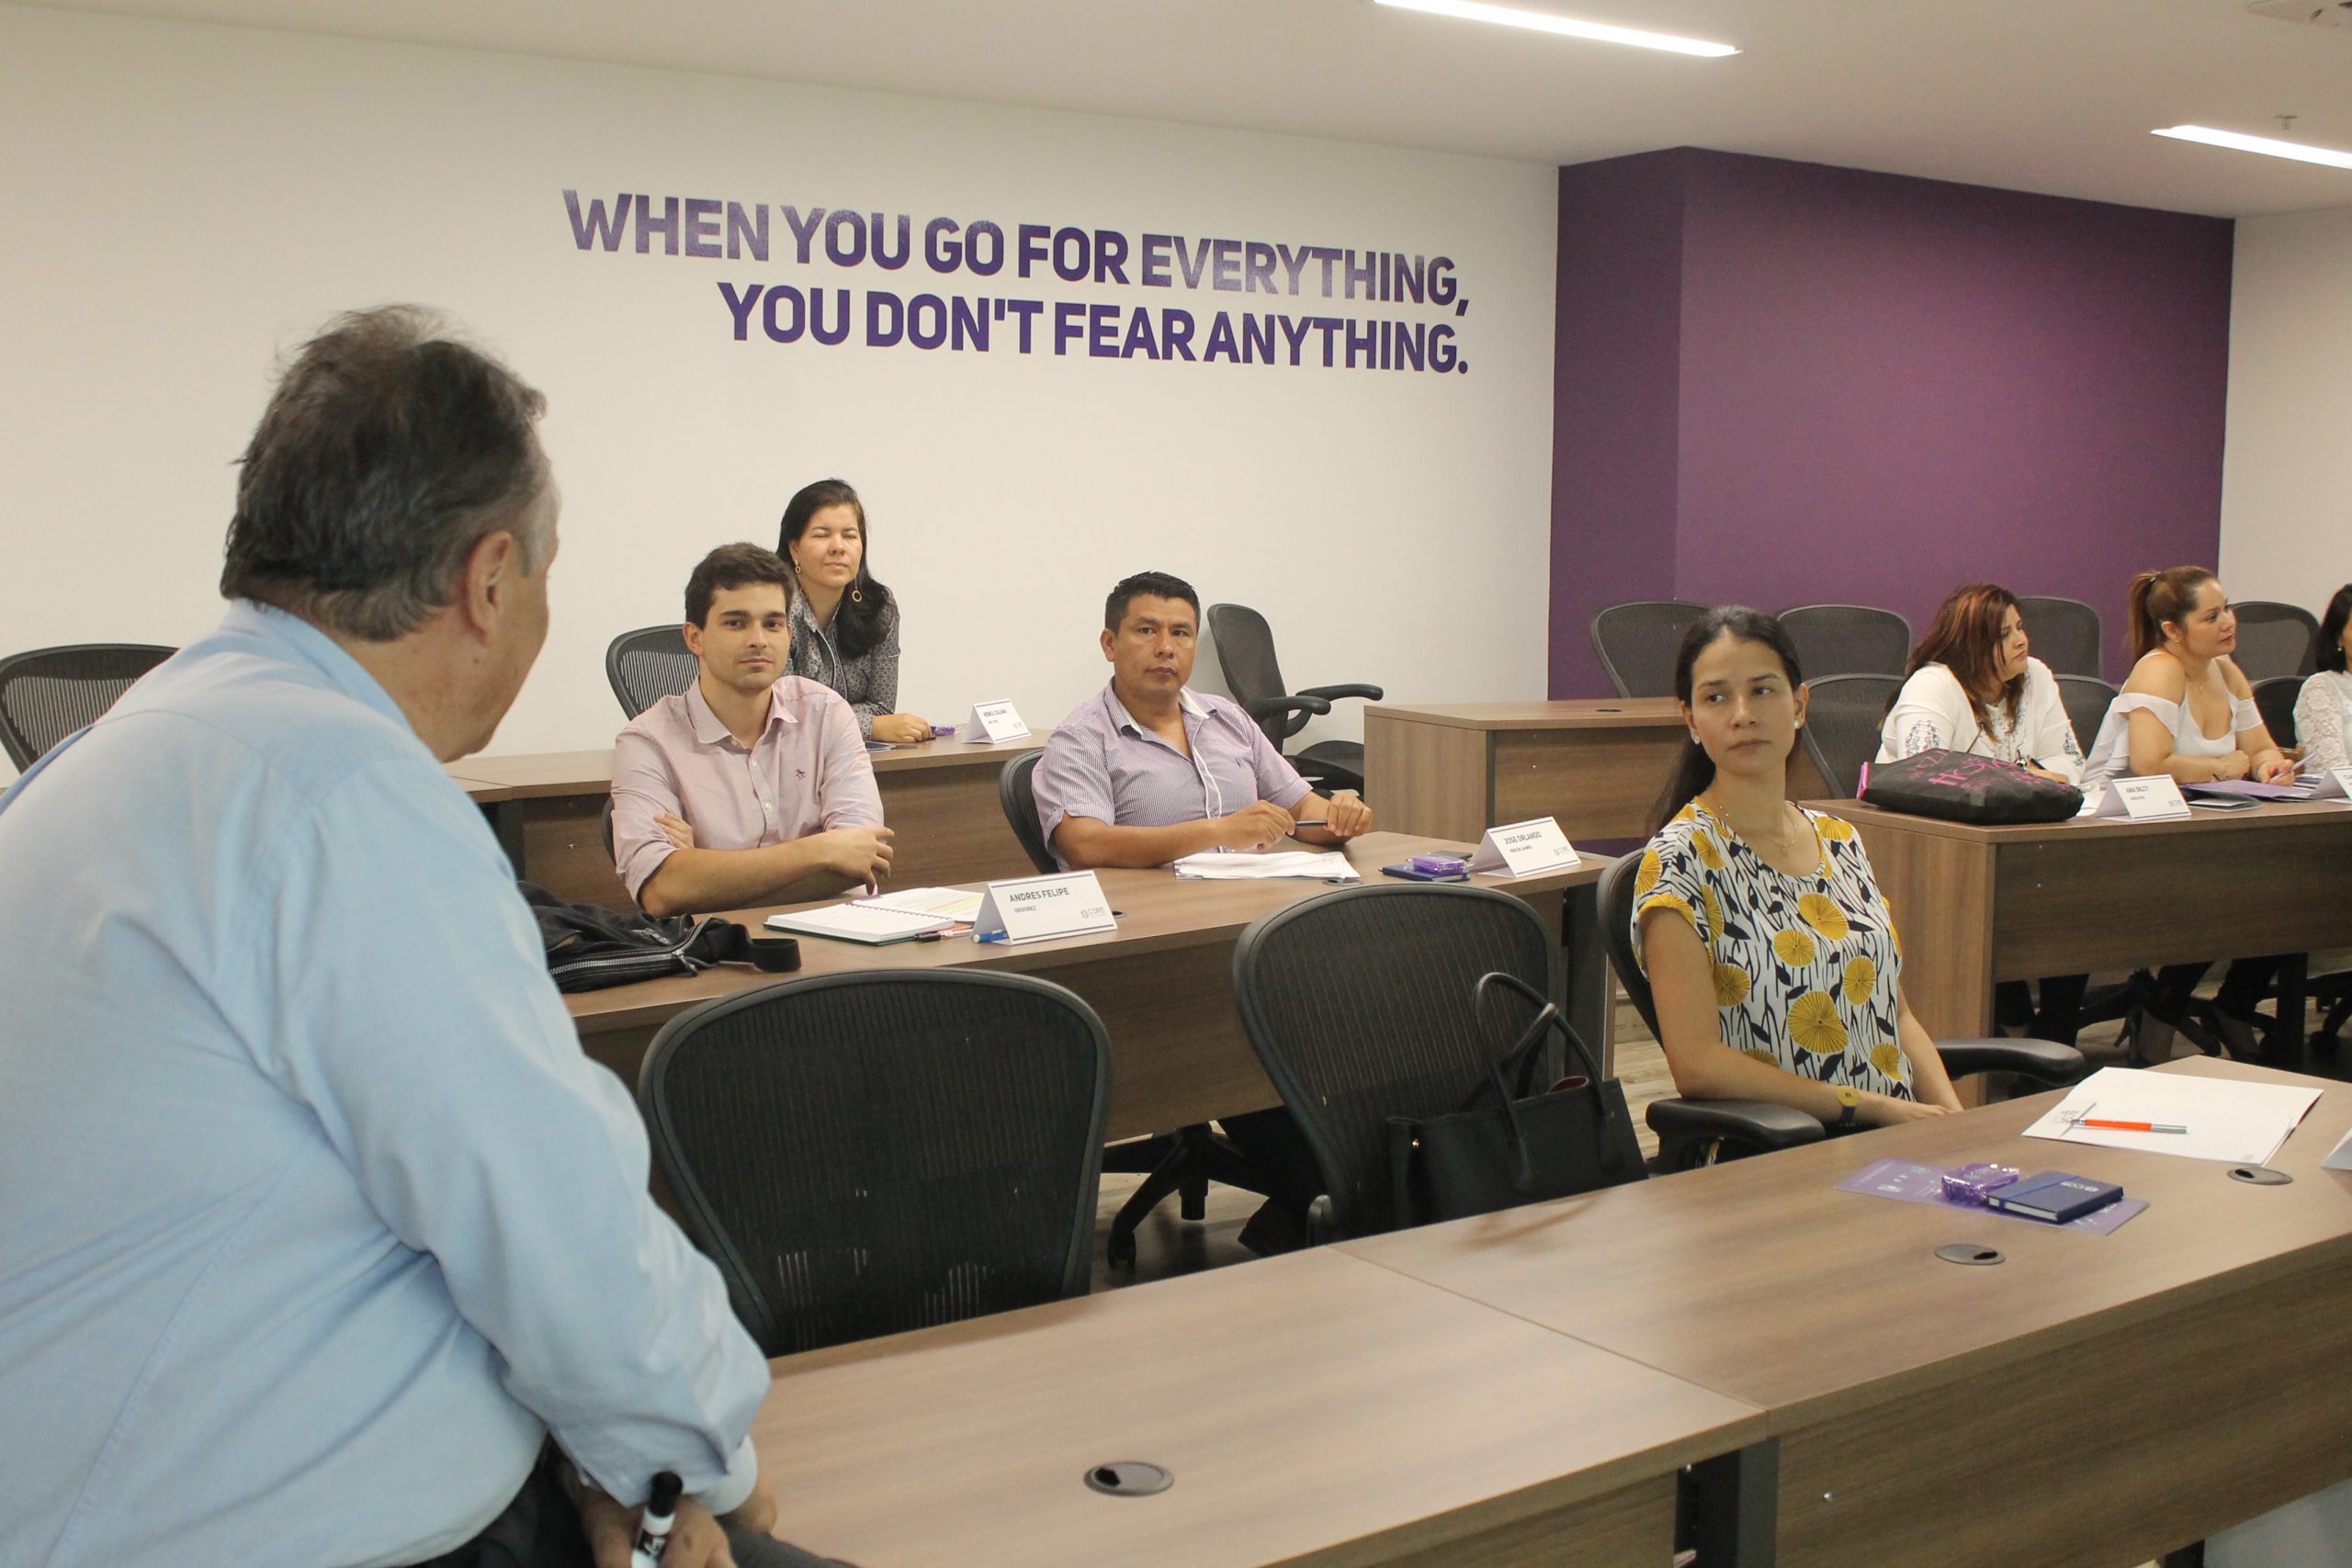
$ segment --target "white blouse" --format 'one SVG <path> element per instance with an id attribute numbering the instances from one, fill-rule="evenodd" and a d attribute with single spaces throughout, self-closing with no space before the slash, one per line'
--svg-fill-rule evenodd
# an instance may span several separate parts
<path id="1" fill-rule="evenodd" d="M 1907 679 L 1883 723 L 1878 762 L 1895 761 L 1930 749 L 1944 749 L 1994 757 L 2007 762 L 2036 766 L 2079 784 L 2083 771 L 2083 757 L 2052 672 L 2041 660 L 2029 658 L 2017 716 L 2012 722 L 2004 705 L 1989 707 L 1990 731 L 1979 723 L 1961 680 L 1940 661 L 1924 665 Z"/>
<path id="2" fill-rule="evenodd" d="M 2112 702 L 2101 726 L 2085 773 L 2085 784 L 2100 783 L 2132 773 L 2129 717 L 2132 711 L 2146 711 L 2164 724 L 2172 736 L 2174 754 L 2199 758 L 2220 758 L 2239 748 L 2239 735 L 2263 727 L 2259 711 L 2250 699 L 2232 697 L 2231 729 L 2219 739 L 2204 736 L 2188 704 L 2169 701 L 2148 694 L 2122 693 Z"/>
<path id="3" fill-rule="evenodd" d="M 2352 674 L 2324 670 L 2307 679 L 2301 689 L 2293 712 L 2298 742 L 2304 748 L 2306 772 L 2352 766 Z"/>

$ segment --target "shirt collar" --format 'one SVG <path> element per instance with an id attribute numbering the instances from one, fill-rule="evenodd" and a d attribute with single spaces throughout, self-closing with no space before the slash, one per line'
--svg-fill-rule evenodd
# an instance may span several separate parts
<path id="1" fill-rule="evenodd" d="M 697 743 L 707 746 L 733 741 L 732 732 L 709 705 L 700 688 L 698 671 L 696 677 L 689 685 L 684 694 L 686 710 L 693 735 Z M 785 686 L 792 677 L 781 674 L 770 689 L 770 710 L 763 734 L 777 724 L 796 722 L 797 714 L 786 698 Z"/>
<path id="2" fill-rule="evenodd" d="M 323 630 L 290 612 L 250 599 L 233 600 L 219 626 L 223 633 L 272 645 L 297 662 L 312 670 L 336 690 L 400 725 L 404 731 L 414 733 L 407 716 L 374 677 Z"/>
<path id="3" fill-rule="evenodd" d="M 1103 700 L 1115 728 L 1131 729 L 1140 736 L 1153 734 L 1151 730 L 1137 719 L 1117 696 L 1114 683 L 1106 683 L 1103 693 Z M 1195 717 L 1205 717 L 1208 712 L 1207 707 L 1189 687 L 1180 688 L 1179 705 L 1183 713 Z"/>

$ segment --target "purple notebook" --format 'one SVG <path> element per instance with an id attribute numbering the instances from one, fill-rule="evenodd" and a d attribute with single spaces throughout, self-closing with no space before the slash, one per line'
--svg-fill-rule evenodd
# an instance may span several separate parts
<path id="1" fill-rule="evenodd" d="M 1838 1185 L 1843 1190 L 2037 1224 L 2044 1228 L 2061 1228 L 2102 1235 L 2114 1231 L 2148 1206 L 2148 1201 L 2128 1197 L 2066 1224 L 2054 1226 L 1945 1198 L 1940 1189 L 1945 1169 L 1885 1158 L 1867 1166 Z"/>
<path id="2" fill-rule="evenodd" d="M 2310 785 L 2302 784 L 2289 785 L 2261 783 L 2250 780 L 2215 780 L 2181 785 L 2184 794 L 2245 797 L 2258 800 L 2289 800 L 2306 798 Z"/>

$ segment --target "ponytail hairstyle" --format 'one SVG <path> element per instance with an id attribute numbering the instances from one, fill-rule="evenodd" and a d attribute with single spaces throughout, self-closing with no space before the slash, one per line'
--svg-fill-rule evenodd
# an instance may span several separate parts
<path id="1" fill-rule="evenodd" d="M 2165 624 L 2169 621 L 2185 626 L 2202 586 L 2215 577 L 2210 570 L 2194 566 L 2178 566 L 2163 571 L 2142 572 L 2132 579 L 2127 599 L 2133 660 L 2165 646 Z"/>
<path id="2" fill-rule="evenodd" d="M 1796 647 L 1778 618 L 1747 606 L 1736 605 L 1714 608 L 1687 630 L 1678 650 L 1674 677 L 1675 695 L 1687 709 L 1693 695 L 1693 668 L 1699 653 L 1723 637 L 1768 646 L 1777 655 L 1792 691 L 1804 683 Z M 1694 738 L 1685 738 L 1668 783 L 1654 808 L 1653 834 L 1659 830 L 1712 783 L 1716 772 L 1714 761 Z"/>
<path id="3" fill-rule="evenodd" d="M 1980 694 L 1997 686 L 2001 693 L 2000 702 L 2012 726 L 2017 720 L 2025 684 L 2024 672 L 2006 682 L 1996 681 L 2002 626 L 2008 610 L 2019 608 L 2018 599 L 2005 588 L 1987 582 L 1959 587 L 1944 601 L 1928 632 L 1911 654 L 1905 671 L 1906 677 L 1928 663 L 1942 663 L 1958 678 L 1980 730 L 1991 734 L 1989 711 Z"/>
<path id="4" fill-rule="evenodd" d="M 817 481 L 802 488 L 790 500 L 782 519 L 776 554 L 792 562 L 791 546 L 802 536 L 815 513 L 831 507 L 846 506 L 855 514 L 861 541 L 860 566 L 835 612 L 832 637 L 842 659 L 857 659 L 881 641 L 888 628 L 886 615 L 893 607 L 893 595 L 870 575 L 870 534 L 861 499 L 847 482 L 835 479 Z"/>

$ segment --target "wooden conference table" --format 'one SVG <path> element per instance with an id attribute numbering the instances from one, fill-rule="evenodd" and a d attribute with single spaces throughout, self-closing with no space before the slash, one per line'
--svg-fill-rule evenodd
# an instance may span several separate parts
<path id="1" fill-rule="evenodd" d="M 1688 731 L 1672 698 L 1623 699 L 1371 706 L 1364 711 L 1366 794 L 1385 824 L 1401 830 L 1476 840 L 1488 826 L 1554 816 L 1571 841 L 1645 839 L 1650 831 L 1649 813 L 1668 780 Z M 1800 747 L 1790 764 L 1790 796 L 1801 799 L 1826 794 L 1828 788 Z"/>
<path id="2" fill-rule="evenodd" d="M 1102 1016 L 1114 1055 L 1108 1134 L 1114 1139 L 1155 1133 L 1280 1103 L 1242 1029 L 1235 1006 L 1231 976 L 1232 952 L 1240 931 L 1260 916 L 1327 890 L 1325 884 L 1296 880 L 1227 882 L 1182 880 L 1165 871 L 1112 871 L 1097 874 L 1120 919 L 1116 932 L 1017 945 L 978 943 L 967 938 L 875 947 L 803 936 L 801 975 L 965 965 L 1041 976 L 1075 990 Z M 566 997 L 587 1051 L 633 1085 L 645 1051 L 659 1026 L 692 1005 L 778 979 L 734 964 L 702 972 Z M 1606 862 L 1588 855 L 1577 867 L 1512 881 L 1476 879 L 1529 902 L 1567 947 L 1565 1009 L 1584 1037 L 1607 1052 L 1605 960 L 1593 915 L 1593 890 Z M 1347 856 L 1367 883 L 1382 882 L 1379 866 L 1460 844 L 1376 831 L 1347 845 Z M 732 917 L 755 926 L 774 909 L 734 912 Z"/>
<path id="3" fill-rule="evenodd" d="M 2196 812 L 2187 820 L 2144 824 L 2085 818 L 2016 827 L 1983 827 L 1892 813 L 1852 800 L 1812 800 L 1857 826 L 1905 940 L 1904 989 L 1916 1014 L 1934 1037 L 1964 1037 L 1991 1033 L 1994 982 L 2352 946 L 2352 807 L 2326 802 L 2270 803 L 2250 812 Z"/>
<path id="4" fill-rule="evenodd" d="M 783 1360 L 753 1435 L 790 1538 L 876 1568 L 1030 1562 L 1665 1564 L 1670 1466 L 1711 1458 L 1746 1481 L 1737 1550 L 1710 1567 L 2109 1568 L 2142 1561 L 2351 1475 L 2352 1177 L 2319 1166 L 2352 1122 L 2352 1087 L 2330 1085 L 2273 1164 L 2292 1185 L 2245 1186 L 2215 1163 L 2021 1139 L 2051 1095 L 1569 1200 Z M 2152 1206 L 2107 1237 L 1836 1190 L 1837 1182 L 1881 1156 L 1948 1167 L 1980 1158 L 2116 1179 Z M 1087 1467 L 1120 1459 L 1164 1464 L 1176 1484 L 1155 1497 L 1101 1497 L 1080 1483 Z M 2261 1069 L 2201 1060 L 2165 1070 L 2322 1086 Z M 1997 1247 L 1999 1266 L 1955 1266 L 1933 1255 L 1949 1242 Z"/>
<path id="5" fill-rule="evenodd" d="M 995 744 L 943 739 L 870 754 L 888 826 L 894 829 L 894 884 L 903 886 L 942 885 L 1029 874 L 1032 866 L 1002 815 L 997 786 L 1005 761 L 1045 745 L 1048 730 Z M 630 903 L 601 839 L 601 817 L 610 792 L 612 749 L 469 758 L 448 765 L 448 772 L 486 811 L 517 874 L 568 899 L 627 909 Z"/>

